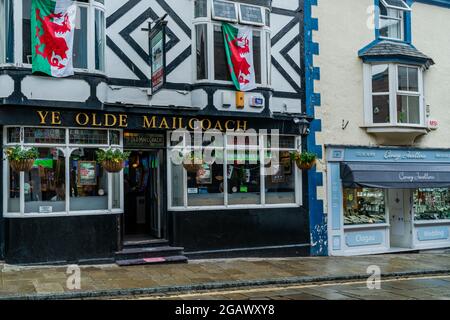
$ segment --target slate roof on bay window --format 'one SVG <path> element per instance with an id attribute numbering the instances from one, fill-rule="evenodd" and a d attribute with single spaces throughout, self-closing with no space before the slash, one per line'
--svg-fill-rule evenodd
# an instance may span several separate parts
<path id="1" fill-rule="evenodd" d="M 381 41 L 368 47 L 360 52 L 359 55 L 365 62 L 367 60 L 376 61 L 377 58 L 385 60 L 391 58 L 394 60 L 398 59 L 407 60 L 411 60 L 411 62 L 415 62 L 425 66 L 427 68 L 434 64 L 433 59 L 424 54 L 418 50 L 410 44 L 390 41 Z"/>

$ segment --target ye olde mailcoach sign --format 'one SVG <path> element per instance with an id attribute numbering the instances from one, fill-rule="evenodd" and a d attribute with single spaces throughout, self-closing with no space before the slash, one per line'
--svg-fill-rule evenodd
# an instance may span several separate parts
<path id="1" fill-rule="evenodd" d="M 219 119 L 199 118 L 193 117 L 189 118 L 176 116 L 148 115 L 136 115 L 103 113 L 75 112 L 45 111 L 36 111 L 36 116 L 40 125 L 53 126 L 73 126 L 91 128 L 112 128 L 135 129 L 175 130 L 180 129 L 194 130 L 197 126 L 201 126 L 202 130 L 208 130 L 215 129 L 224 132 L 228 130 L 245 130 L 249 129 L 249 124 L 247 120 Z"/>

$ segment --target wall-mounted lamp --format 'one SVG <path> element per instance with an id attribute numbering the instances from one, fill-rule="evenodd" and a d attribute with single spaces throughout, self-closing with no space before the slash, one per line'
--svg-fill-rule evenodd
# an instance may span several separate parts
<path id="1" fill-rule="evenodd" d="M 296 118 L 295 117 L 294 122 L 298 127 L 300 136 L 307 136 L 310 132 L 310 123 L 307 119 L 303 118 L 302 119 Z"/>

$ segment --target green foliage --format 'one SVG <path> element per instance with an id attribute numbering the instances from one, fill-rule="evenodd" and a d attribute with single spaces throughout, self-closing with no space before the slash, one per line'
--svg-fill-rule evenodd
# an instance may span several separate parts
<path id="1" fill-rule="evenodd" d="M 291 153 L 291 159 L 296 161 L 300 161 L 302 163 L 311 163 L 313 162 L 317 159 L 317 155 L 315 153 L 307 152 L 302 152 L 296 151 Z"/>
<path id="2" fill-rule="evenodd" d="M 119 149 L 112 150 L 114 149 L 111 148 L 107 150 L 102 150 L 96 151 L 97 161 L 101 163 L 101 162 L 106 161 L 122 162 L 128 159 L 131 153 L 129 152 L 124 152 Z"/>
<path id="3" fill-rule="evenodd" d="M 39 153 L 37 149 L 38 148 L 31 148 L 27 149 L 23 148 L 20 146 L 14 146 L 16 147 L 11 147 L 6 149 L 5 153 L 9 161 L 13 161 L 11 160 L 18 161 L 25 160 L 36 159 L 39 157 Z"/>

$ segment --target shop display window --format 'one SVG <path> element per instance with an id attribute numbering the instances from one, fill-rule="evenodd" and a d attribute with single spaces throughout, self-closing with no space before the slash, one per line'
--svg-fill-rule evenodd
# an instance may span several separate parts
<path id="1" fill-rule="evenodd" d="M 38 151 L 39 155 L 30 171 L 26 172 L 14 172 L 9 165 L 4 166 L 4 197 L 6 211 L 3 215 L 12 217 L 21 216 L 38 216 L 90 214 L 94 212 L 99 214 L 118 213 L 123 212 L 123 173 L 108 173 L 96 159 L 96 151 L 112 147 L 122 149 L 122 133 L 118 130 L 95 130 L 81 129 L 17 127 L 4 127 L 4 148 L 19 146 L 26 148 L 35 147 Z"/>
<path id="2" fill-rule="evenodd" d="M 422 188 L 414 191 L 414 212 L 416 221 L 437 220 L 445 220 L 450 219 L 450 188 Z"/>
<path id="3" fill-rule="evenodd" d="M 343 196 L 344 218 L 344 225 L 375 224 L 386 223 L 386 211 L 385 192 L 383 189 L 367 188 L 344 188 Z"/>

